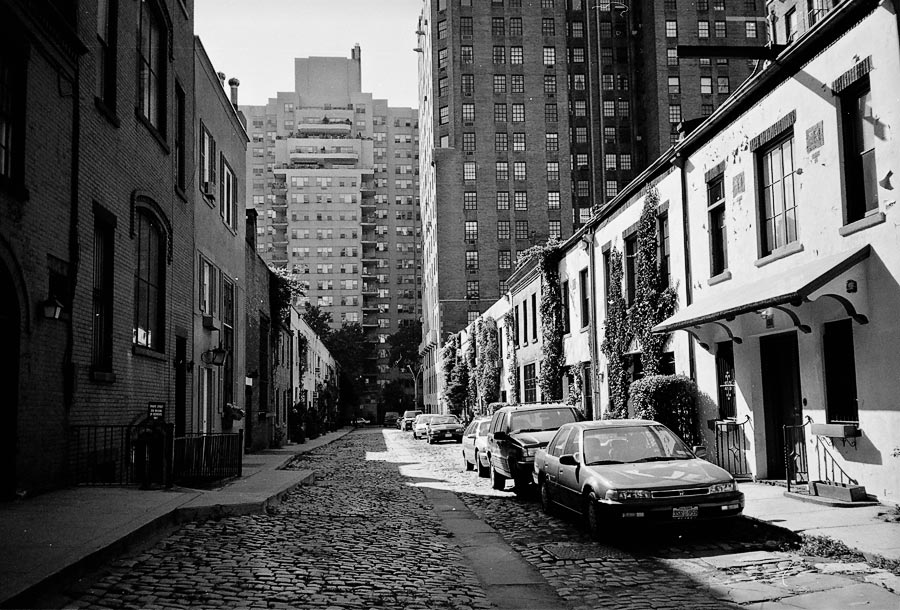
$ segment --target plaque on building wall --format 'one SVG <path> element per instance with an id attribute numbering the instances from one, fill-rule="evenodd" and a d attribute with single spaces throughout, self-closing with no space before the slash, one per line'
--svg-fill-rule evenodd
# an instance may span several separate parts
<path id="1" fill-rule="evenodd" d="M 824 145 L 823 120 L 806 129 L 806 148 L 808 153 L 819 148 Z"/>
<path id="2" fill-rule="evenodd" d="M 153 420 L 163 420 L 165 416 L 165 402 L 148 402 L 148 419 Z"/>
<path id="3" fill-rule="evenodd" d="M 741 172 L 733 176 L 733 196 L 736 196 L 745 192 L 745 185 L 744 172 Z"/>

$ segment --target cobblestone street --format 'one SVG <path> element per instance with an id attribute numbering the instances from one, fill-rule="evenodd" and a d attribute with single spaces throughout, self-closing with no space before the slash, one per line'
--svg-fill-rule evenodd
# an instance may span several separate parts
<path id="1" fill-rule="evenodd" d="M 778 540 L 748 519 L 730 525 L 688 529 L 664 536 L 659 534 L 626 544 L 623 537 L 608 544 L 593 542 L 574 517 L 544 515 L 536 501 L 491 489 L 488 480 L 463 470 L 460 444 L 429 445 L 395 429 L 368 428 L 298 458 L 294 466 L 317 471 L 317 485 L 297 490 L 268 515 L 230 518 L 186 525 L 145 551 L 118 560 L 83 583 L 69 588 L 57 602 L 70 607 L 101 608 L 168 607 L 355 608 L 490 608 L 499 604 L 469 564 L 428 497 L 438 489 L 455 492 L 467 508 L 502 536 L 504 541 L 527 560 L 571 608 L 731 608 L 775 597 L 771 583 L 794 583 L 793 591 L 820 591 L 857 584 L 841 575 L 821 576 L 816 568 L 796 555 L 777 551 Z"/>

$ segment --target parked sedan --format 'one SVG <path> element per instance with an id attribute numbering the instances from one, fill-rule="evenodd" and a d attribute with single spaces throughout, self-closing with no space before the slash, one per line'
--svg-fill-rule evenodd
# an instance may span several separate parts
<path id="1" fill-rule="evenodd" d="M 744 498 L 730 473 L 698 457 L 706 448 L 696 447 L 693 452 L 671 430 L 652 420 L 602 420 L 568 424 L 561 427 L 545 449 L 537 452 L 534 465 L 534 481 L 540 486 L 542 507 L 547 511 L 558 505 L 583 515 L 593 535 L 597 536 L 625 521 L 652 522 L 707 519 L 738 516 L 743 510 Z"/>
<path id="2" fill-rule="evenodd" d="M 487 450 L 487 436 L 490 424 L 490 417 L 485 416 L 474 419 L 469 425 L 464 433 L 462 441 L 462 452 L 465 469 L 470 471 L 477 468 L 479 476 L 484 477 L 489 476 L 489 465 Z"/>
<path id="3" fill-rule="evenodd" d="M 433 420 L 431 419 L 439 416 L 432 414 L 418 414 L 415 418 L 412 424 L 413 439 L 425 438 L 427 434 L 427 425 Z"/>
<path id="4" fill-rule="evenodd" d="M 384 420 L 384 426 L 389 427 L 393 427 L 398 425 L 398 420 L 401 418 L 398 412 L 389 411 L 385 413 Z"/>
<path id="5" fill-rule="evenodd" d="M 453 440 L 461 444 L 464 429 L 463 425 L 455 415 L 437 415 L 432 417 L 426 428 L 426 439 L 430 445 L 443 440 Z"/>

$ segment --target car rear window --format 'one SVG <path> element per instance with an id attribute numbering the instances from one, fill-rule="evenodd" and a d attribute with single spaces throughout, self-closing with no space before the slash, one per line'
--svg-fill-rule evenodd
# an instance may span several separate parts
<path id="1" fill-rule="evenodd" d="M 431 419 L 431 424 L 442 424 L 455 423 L 459 423 L 459 420 L 454 416 L 437 416 Z"/>
<path id="2" fill-rule="evenodd" d="M 511 415 L 510 432 L 535 431 L 550 430 L 558 428 L 566 423 L 575 422 L 576 418 L 573 410 L 568 408 L 552 408 L 550 409 L 543 409 L 513 412 Z"/>

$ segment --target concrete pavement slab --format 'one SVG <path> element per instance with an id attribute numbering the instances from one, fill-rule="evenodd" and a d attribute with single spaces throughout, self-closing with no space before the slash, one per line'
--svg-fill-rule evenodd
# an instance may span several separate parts
<path id="1" fill-rule="evenodd" d="M 777 600 L 785 595 L 785 591 L 778 587 L 764 583 L 756 582 L 747 582 L 745 583 L 733 583 L 726 585 L 714 584 L 710 586 L 710 591 L 717 599 L 742 604 L 771 600 Z"/>
<path id="2" fill-rule="evenodd" d="M 868 584 L 857 584 L 842 588 L 788 597 L 780 601 L 790 607 L 811 610 L 846 610 L 856 608 L 865 608 L 881 610 L 900 610 L 900 597 L 876 585 Z"/>
<path id="3" fill-rule="evenodd" d="M 824 591 L 837 588 L 850 586 L 856 584 L 856 581 L 846 577 L 835 575 L 830 575 L 824 576 L 820 574 L 806 573 L 796 575 L 783 577 L 772 584 L 780 586 L 790 591 L 795 594 L 800 594 L 810 592 Z"/>

